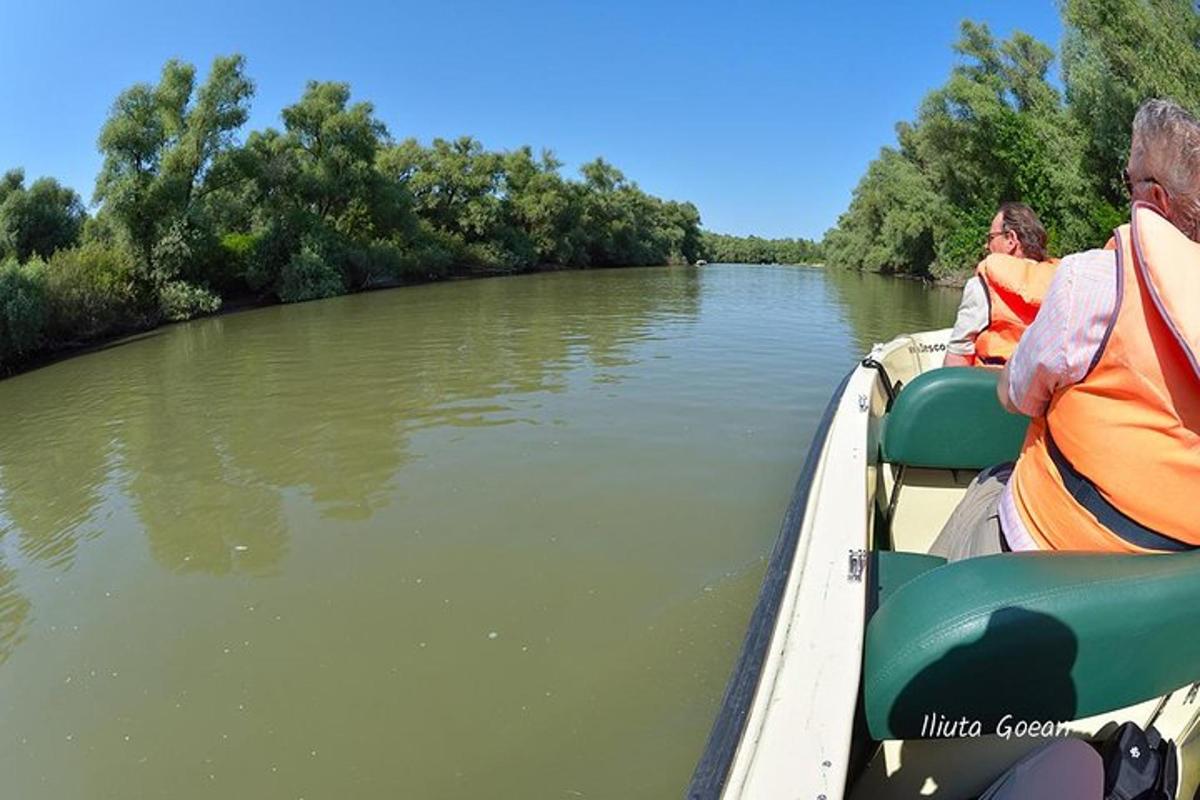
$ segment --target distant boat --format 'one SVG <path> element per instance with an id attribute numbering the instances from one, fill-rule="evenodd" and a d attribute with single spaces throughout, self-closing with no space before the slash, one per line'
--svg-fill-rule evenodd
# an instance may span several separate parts
<path id="1" fill-rule="evenodd" d="M 700 259 L 695 262 L 696 267 L 697 266 L 705 266 L 709 263 L 704 259 Z"/>

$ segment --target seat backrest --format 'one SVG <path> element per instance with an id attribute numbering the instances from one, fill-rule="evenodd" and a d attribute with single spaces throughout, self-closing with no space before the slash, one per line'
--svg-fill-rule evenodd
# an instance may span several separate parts
<path id="1" fill-rule="evenodd" d="M 902 586 L 924 573 L 946 564 L 946 558 L 921 553 L 885 550 L 875 550 L 870 553 L 868 572 L 868 609 L 871 614 L 885 603 Z"/>
<path id="2" fill-rule="evenodd" d="M 1200 551 L 1196 552 L 1159 555 L 1123 555 L 1080 553 L 1009 553 L 963 560 L 931 569 L 901 585 L 879 608 L 868 625 L 865 644 L 864 702 L 869 729 L 876 740 L 943 735 L 932 725 L 937 719 L 979 721 L 983 733 L 994 733 L 1007 714 L 1010 722 L 1067 721 L 1115 710 L 1165 694 L 1200 679 Z"/>
<path id="3" fill-rule="evenodd" d="M 882 451 L 883 461 L 914 467 L 976 470 L 1016 459 L 1030 420 L 1026 417 L 1010 414 L 1001 407 L 996 395 L 997 371 L 971 367 L 937 368 L 917 376 L 900 391 L 883 423 Z"/>

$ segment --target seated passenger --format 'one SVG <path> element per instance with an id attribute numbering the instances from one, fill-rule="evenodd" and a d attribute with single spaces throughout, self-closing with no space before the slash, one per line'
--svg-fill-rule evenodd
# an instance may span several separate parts
<path id="1" fill-rule="evenodd" d="M 1036 315 L 1058 262 L 1046 257 L 1046 232 L 1033 210 L 1023 203 L 1004 203 L 992 221 L 987 239 L 989 254 L 976 268 L 976 275 L 966 282 L 943 366 L 1003 365 L 1010 356 L 1018 340 Z"/>
<path id="2" fill-rule="evenodd" d="M 1008 550 L 1071 550 L 1138 553 L 1189 550 L 1200 547 L 1200 522 L 1193 504 L 1200 481 L 1200 243 L 1200 122 L 1174 103 L 1151 99 L 1135 116 L 1126 180 L 1132 198 L 1131 223 L 1116 230 L 1117 250 L 1094 250 L 1066 257 L 1057 271 L 1038 315 L 999 377 L 998 392 L 1005 408 L 1034 417 L 1018 462 L 985 470 L 976 478 L 930 550 L 952 560 Z"/>

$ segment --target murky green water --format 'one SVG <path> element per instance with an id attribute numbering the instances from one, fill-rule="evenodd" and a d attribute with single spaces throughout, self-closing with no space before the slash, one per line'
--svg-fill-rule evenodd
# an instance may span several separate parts
<path id="1" fill-rule="evenodd" d="M 714 266 L 568 273 L 417 287 L 237 314 L 185 325 L 0 382 L 0 777 L 6 798 L 343 798 L 660 798 L 680 795 L 708 732 L 810 434 L 832 388 L 868 344 L 902 331 L 950 324 L 957 296 L 898 281 L 800 268 Z"/>

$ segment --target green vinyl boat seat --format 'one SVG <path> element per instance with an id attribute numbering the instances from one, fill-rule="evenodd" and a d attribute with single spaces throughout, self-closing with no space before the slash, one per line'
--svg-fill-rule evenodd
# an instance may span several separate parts
<path id="1" fill-rule="evenodd" d="M 871 552 L 868 570 L 868 609 L 871 614 L 886 602 L 899 588 L 915 578 L 935 568 L 946 564 L 946 558 L 922 553 L 885 550 L 876 550 Z"/>
<path id="2" fill-rule="evenodd" d="M 1194 552 L 1157 555 L 1125 555 L 1082 553 L 1008 553 L 958 561 L 924 571 L 889 594 L 871 619 L 866 630 L 863 699 L 868 728 L 875 739 L 935 738 L 945 734 L 937 720 L 978 722 L 982 734 L 994 733 L 1006 723 L 1061 722 L 1112 711 L 1167 694 L 1200 678 L 1200 553 Z"/>
<path id="3" fill-rule="evenodd" d="M 1027 417 L 1007 413 L 999 403 L 996 393 L 997 370 L 968 367 L 937 368 L 918 375 L 899 392 L 883 423 L 882 454 L 884 461 L 905 466 L 944 469 L 980 469 L 1016 459 L 1029 422 Z"/>

